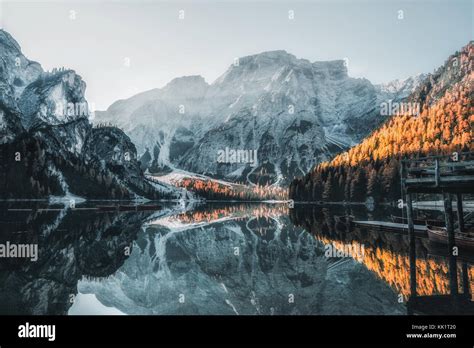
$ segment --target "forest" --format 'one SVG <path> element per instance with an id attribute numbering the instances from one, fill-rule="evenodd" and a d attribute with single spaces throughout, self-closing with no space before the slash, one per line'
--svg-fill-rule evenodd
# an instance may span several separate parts
<path id="1" fill-rule="evenodd" d="M 449 58 L 445 65 L 428 78 L 408 99 L 419 102 L 422 107 L 420 115 L 397 115 L 392 117 L 359 144 L 329 161 L 318 164 L 304 177 L 295 179 L 291 184 L 289 190 L 289 198 L 299 201 L 344 201 L 363 202 L 370 197 L 379 202 L 390 202 L 401 198 L 400 163 L 402 159 L 423 157 L 433 155 L 446 155 L 456 152 L 474 151 L 472 137 L 474 118 L 474 74 L 473 70 L 474 46 L 472 42 L 460 52 Z"/>
<path id="2" fill-rule="evenodd" d="M 250 186 L 239 184 L 226 184 L 213 180 L 204 180 L 193 178 L 186 178 L 177 183 L 177 186 L 182 187 L 190 191 L 194 192 L 199 196 L 211 200 L 227 200 L 250 201 L 273 200 L 287 200 L 287 190 L 278 186 L 264 185 L 266 186 L 258 185 Z"/>

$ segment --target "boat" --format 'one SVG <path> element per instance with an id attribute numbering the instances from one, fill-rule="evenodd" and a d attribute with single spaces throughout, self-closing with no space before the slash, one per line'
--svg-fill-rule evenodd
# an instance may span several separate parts
<path id="1" fill-rule="evenodd" d="M 438 243 L 443 244 L 447 244 L 448 240 L 447 231 L 445 227 L 441 227 L 437 226 L 427 225 L 427 231 L 429 240 Z M 474 249 L 474 234 L 467 232 L 466 233 L 462 232 L 455 232 L 455 245 L 461 247 L 470 249 Z"/>
<path id="2" fill-rule="evenodd" d="M 416 219 L 416 217 L 413 221 L 414 225 L 429 225 L 433 226 L 442 227 L 445 225 L 445 222 L 441 220 L 429 219 Z M 408 219 L 404 217 L 399 216 L 391 215 L 391 218 L 392 222 L 397 223 L 407 224 L 408 223 Z"/>

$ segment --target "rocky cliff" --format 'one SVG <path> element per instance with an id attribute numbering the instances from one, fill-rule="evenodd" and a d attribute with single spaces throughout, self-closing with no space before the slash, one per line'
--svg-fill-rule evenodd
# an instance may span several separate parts
<path id="1" fill-rule="evenodd" d="M 28 60 L 22 53 L 19 44 L 6 32 L 0 29 L 0 157 L 0 193 L 3 198 L 35 198 L 52 196 L 72 196 L 76 195 L 88 198 L 133 198 L 139 196 L 156 199 L 162 196 L 144 177 L 137 158 L 135 147 L 128 137 L 120 129 L 112 127 L 94 128 L 89 120 L 90 109 L 84 94 L 87 85 L 75 71 L 62 68 L 48 72 L 44 71 L 38 63 Z"/>

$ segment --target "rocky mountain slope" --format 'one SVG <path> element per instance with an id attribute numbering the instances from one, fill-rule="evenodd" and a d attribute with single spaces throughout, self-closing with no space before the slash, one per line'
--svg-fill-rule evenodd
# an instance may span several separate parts
<path id="1" fill-rule="evenodd" d="M 0 191 L 2 198 L 25 198 L 75 195 L 92 198 L 132 198 L 138 196 L 153 198 L 159 198 L 160 194 L 144 177 L 138 161 L 135 147 L 128 136 L 118 129 L 112 127 L 94 128 L 89 121 L 89 107 L 84 96 L 86 84 L 73 70 L 55 69 L 51 72 L 45 72 L 38 63 L 29 60 L 22 54 L 19 44 L 6 32 L 0 29 Z"/>
<path id="2" fill-rule="evenodd" d="M 402 101 L 409 97 L 426 79 L 430 75 L 422 73 L 403 79 L 398 79 L 381 84 L 375 86 L 379 95 L 379 99 L 382 101 L 386 101 L 390 100 L 394 101 Z"/>
<path id="3" fill-rule="evenodd" d="M 290 186 L 289 196 L 296 200 L 339 200 L 363 201 L 370 197 L 382 201 L 392 201 L 400 198 L 399 160 L 403 158 L 421 157 L 431 155 L 447 155 L 455 151 L 460 153 L 474 150 L 473 140 L 474 114 L 474 45 L 472 41 L 459 51 L 448 57 L 443 65 L 423 80 L 406 99 L 406 103 L 418 105 L 419 114 L 402 113 L 395 115 L 357 145 L 327 162 L 321 163 L 303 177 L 294 180 Z"/>
<path id="4" fill-rule="evenodd" d="M 404 98 L 418 84 L 422 77 L 400 81 L 389 86 L 374 86 L 368 80 L 349 77 L 344 61 L 311 62 L 294 56 L 284 51 L 272 51 L 241 58 L 228 68 L 226 72 L 209 86 L 200 75 L 177 78 L 161 89 L 154 89 L 114 103 L 105 112 L 96 112 L 95 122 L 118 125 L 128 134 L 137 147 L 143 167 L 155 172 L 169 168 L 178 168 L 229 180 L 258 184 L 276 183 L 283 184 L 296 176 L 306 173 L 314 164 L 327 159 L 357 143 L 386 118 L 380 116 L 379 108 L 380 102 L 388 98 Z M 218 162 L 218 152 L 227 149 L 237 150 L 257 150 L 257 164 Z"/>

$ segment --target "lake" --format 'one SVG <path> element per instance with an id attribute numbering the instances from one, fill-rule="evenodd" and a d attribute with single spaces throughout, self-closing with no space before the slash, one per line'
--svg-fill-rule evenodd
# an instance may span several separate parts
<path id="1" fill-rule="evenodd" d="M 390 214 L 401 214 L 397 208 L 381 207 L 369 210 L 364 205 L 354 206 L 333 205 L 329 206 L 297 205 L 292 210 L 285 204 L 245 203 L 207 203 L 203 204 L 159 203 L 163 209 L 156 211 L 107 211 L 91 210 L 99 202 L 84 202 L 73 209 L 40 201 L 4 202 L 0 204 L 0 244 L 38 245 L 38 261 L 25 258 L 0 258 L 0 314 L 52 314 L 69 315 L 86 314 L 177 315 L 182 314 L 223 315 L 407 315 L 406 302 L 410 293 L 410 279 L 407 235 L 356 228 L 343 217 L 349 214 L 360 220 L 390 220 Z M 449 294 L 448 263 L 441 250 L 423 238 L 416 238 L 418 295 Z M 474 264 L 468 260 L 469 279 L 474 279 Z"/>

